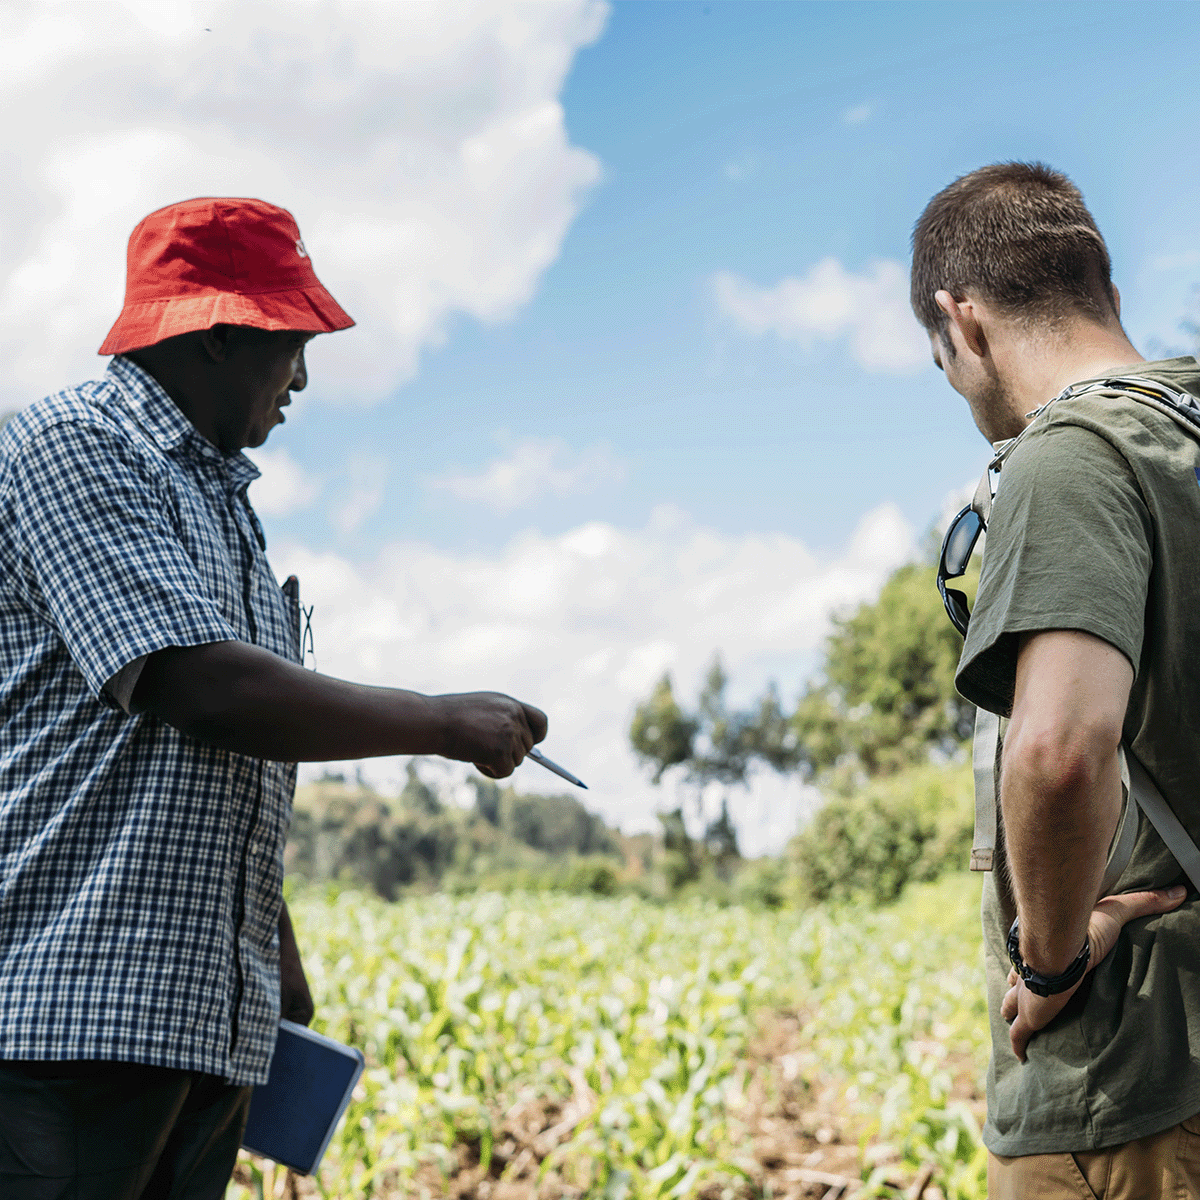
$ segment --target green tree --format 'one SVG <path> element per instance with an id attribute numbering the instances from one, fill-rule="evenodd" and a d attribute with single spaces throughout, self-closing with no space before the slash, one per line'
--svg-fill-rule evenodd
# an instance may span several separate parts
<path id="1" fill-rule="evenodd" d="M 804 898 L 816 901 L 852 901 L 865 895 L 878 904 L 893 902 L 910 880 L 933 880 L 948 870 L 963 869 L 968 862 L 973 828 L 972 773 L 966 762 L 950 769 L 927 763 L 873 780 L 851 796 L 835 796 L 817 812 L 811 824 L 793 839 L 788 850 Z"/>
<path id="2" fill-rule="evenodd" d="M 573 796 L 562 794 L 543 795 L 518 793 L 510 787 L 501 792 L 497 825 L 504 831 L 523 844 L 553 855 L 575 854 L 582 855 L 620 855 L 619 847 L 612 834 L 600 817 L 590 812 Z"/>
<path id="3" fill-rule="evenodd" d="M 474 812 L 490 824 L 498 826 L 500 821 L 501 790 L 495 782 L 489 779 L 472 776 L 469 781 L 475 792 Z"/>
<path id="4" fill-rule="evenodd" d="M 676 701 L 669 674 L 664 674 L 655 687 L 649 698 L 636 708 L 630 730 L 631 744 L 638 758 L 653 770 L 652 781 L 657 785 L 667 769 L 691 760 L 699 720 L 685 714 Z"/>
<path id="5" fill-rule="evenodd" d="M 719 816 L 707 824 L 704 836 L 704 847 L 709 860 L 715 866 L 718 876 L 727 877 L 733 873 L 741 859 L 736 829 L 729 815 L 727 799 L 723 797 Z"/>
<path id="6" fill-rule="evenodd" d="M 435 817 L 442 811 L 442 804 L 437 794 L 420 776 L 414 762 L 410 760 L 406 767 L 406 783 L 398 798 L 401 806 L 411 811 Z"/>
<path id="7" fill-rule="evenodd" d="M 701 791 L 711 782 L 727 786 L 745 783 L 750 766 L 758 760 L 782 772 L 796 769 L 804 757 L 791 723 L 783 711 L 776 688 L 772 684 L 752 709 L 741 711 L 729 709 L 725 695 L 728 678 L 719 657 L 714 657 L 706 676 L 695 713 L 685 712 L 675 699 L 669 674 L 660 680 L 650 697 L 636 708 L 630 729 L 631 744 L 642 763 L 651 769 L 653 783 L 660 783 L 665 772 L 675 766 L 685 766 L 685 777 Z"/>
<path id="8" fill-rule="evenodd" d="M 664 851 L 663 872 L 670 890 L 675 890 L 699 877 L 702 865 L 698 848 L 688 834 L 681 809 L 677 808 L 669 812 L 657 814 L 662 829 Z"/>
<path id="9" fill-rule="evenodd" d="M 833 632 L 827 642 L 823 675 L 806 689 L 793 716 L 795 732 L 815 773 L 841 766 L 868 777 L 895 772 L 905 766 L 926 761 L 932 752 L 951 753 L 970 735 L 975 708 L 955 691 L 954 675 L 963 640 L 945 616 L 931 566 L 912 564 L 901 567 L 888 579 L 876 601 L 862 604 L 853 614 L 835 619 Z"/>
<path id="10" fill-rule="evenodd" d="M 773 685 L 746 711 L 731 711 L 725 700 L 727 677 L 718 659 L 711 665 L 693 711 L 680 705 L 666 676 L 636 712 L 630 731 L 632 745 L 656 782 L 674 768 L 701 793 L 710 783 L 743 783 L 755 763 L 814 779 L 829 798 L 809 827 L 793 839 L 788 856 L 795 878 L 794 888 L 765 868 L 759 881 L 764 895 L 780 901 L 786 889 L 813 901 L 866 895 L 880 904 L 895 899 L 909 879 L 927 879 L 965 863 L 971 839 L 970 770 L 965 763 L 946 770 L 970 734 L 975 709 L 955 691 L 954 677 L 962 642 L 944 612 L 931 564 L 901 566 L 885 583 L 877 599 L 835 619 L 825 646 L 821 673 L 807 685 L 793 711 L 787 714 Z M 711 871 L 728 879 L 737 853 L 733 826 L 726 806 L 697 842 L 688 840 L 680 811 L 660 815 L 666 846 L 665 874 L 675 888 Z M 965 583 L 969 596 L 977 585 L 977 570 Z"/>
<path id="11" fill-rule="evenodd" d="M 783 773 L 798 772 L 841 788 L 942 755 L 951 756 L 970 734 L 975 709 L 954 689 L 954 674 L 962 642 L 944 613 L 931 565 L 912 564 L 901 567 L 887 580 L 878 598 L 835 620 L 826 644 L 822 674 L 807 686 L 791 715 L 785 712 L 774 684 L 747 711 L 730 711 L 725 699 L 727 677 L 718 657 L 710 667 L 693 713 L 679 706 L 668 675 L 659 681 L 650 697 L 637 707 L 630 729 L 631 745 L 657 784 L 673 766 L 700 789 L 713 782 L 729 785 L 743 783 L 756 761 Z"/>

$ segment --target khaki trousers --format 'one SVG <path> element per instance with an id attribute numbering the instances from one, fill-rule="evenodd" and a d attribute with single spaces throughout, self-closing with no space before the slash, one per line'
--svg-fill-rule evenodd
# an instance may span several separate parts
<path id="1" fill-rule="evenodd" d="M 1104 1150 L 1011 1157 L 989 1154 L 988 1179 L 988 1200 L 1196 1200 L 1200 1195 L 1200 1114 L 1162 1132 Z"/>

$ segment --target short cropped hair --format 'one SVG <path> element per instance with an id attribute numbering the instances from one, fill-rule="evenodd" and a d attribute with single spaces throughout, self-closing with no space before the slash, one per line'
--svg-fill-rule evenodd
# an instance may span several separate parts
<path id="1" fill-rule="evenodd" d="M 931 333 L 943 333 L 948 319 L 933 299 L 941 288 L 958 297 L 970 290 L 1008 315 L 1052 323 L 1072 313 L 1105 320 L 1116 311 L 1108 249 L 1077 187 L 1064 175 L 1040 163 L 1005 162 L 986 166 L 954 181 L 931 199 L 914 227 L 910 302 L 919 321 Z"/>

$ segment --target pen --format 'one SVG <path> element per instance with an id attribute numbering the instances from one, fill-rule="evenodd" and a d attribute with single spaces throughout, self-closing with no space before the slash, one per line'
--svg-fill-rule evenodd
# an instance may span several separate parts
<path id="1" fill-rule="evenodd" d="M 529 751 L 527 756 L 542 766 L 571 783 L 587 790 L 587 786 L 578 778 L 562 767 L 545 757 L 535 746 Z"/>

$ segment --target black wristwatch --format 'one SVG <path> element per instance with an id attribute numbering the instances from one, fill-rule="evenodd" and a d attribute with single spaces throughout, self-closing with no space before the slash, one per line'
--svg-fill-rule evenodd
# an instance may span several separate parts
<path id="1" fill-rule="evenodd" d="M 1086 937 L 1082 949 L 1065 971 L 1055 976 L 1046 976 L 1035 971 L 1025 963 L 1020 953 L 1018 920 L 1014 920 L 1007 939 L 1007 948 L 1010 961 L 1027 988 L 1041 997 L 1048 997 L 1064 992 L 1076 984 L 1086 972 L 1090 961 L 1090 942 Z"/>

